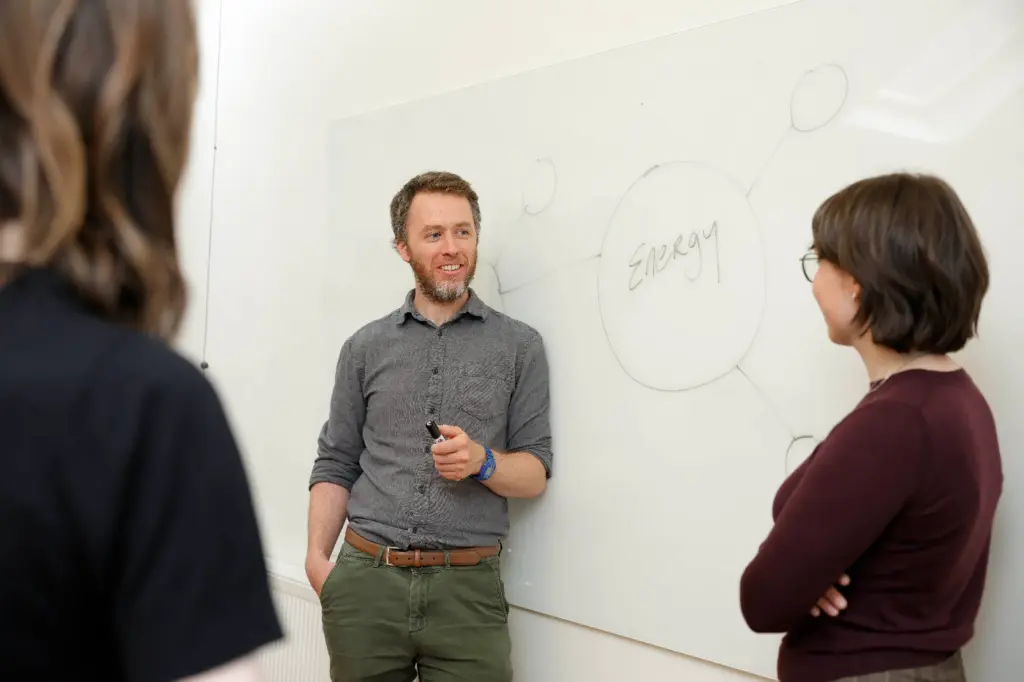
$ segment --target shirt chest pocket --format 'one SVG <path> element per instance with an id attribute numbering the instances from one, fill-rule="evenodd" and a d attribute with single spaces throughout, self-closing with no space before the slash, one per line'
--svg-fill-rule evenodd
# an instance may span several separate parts
<path id="1" fill-rule="evenodd" d="M 511 391 L 509 381 L 493 368 L 488 366 L 465 364 L 456 374 L 454 381 L 453 406 L 473 418 L 481 422 L 489 422 L 499 417 L 504 418 L 508 409 Z"/>

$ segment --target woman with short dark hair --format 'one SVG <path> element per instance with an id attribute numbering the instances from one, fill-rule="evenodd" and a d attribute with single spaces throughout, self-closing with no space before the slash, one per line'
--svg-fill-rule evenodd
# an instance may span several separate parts
<path id="1" fill-rule="evenodd" d="M 282 635 L 272 601 L 259 532 L 241 458 L 219 400 L 201 372 L 168 348 L 185 310 L 186 294 L 175 245 L 174 199 L 186 162 L 197 74 L 197 47 L 191 0 L 0 0 L 0 529 L 0 680 L 55 680 L 251 682 L 260 678 L 253 652 Z"/>
<path id="2" fill-rule="evenodd" d="M 839 191 L 820 206 L 812 220 L 813 246 L 802 262 L 832 342 L 857 350 L 868 374 L 868 393 L 779 488 L 773 507 L 774 527 L 743 574 L 740 593 L 742 613 L 753 631 L 785 633 L 778 660 L 779 682 L 876 681 L 958 682 L 965 679 L 960 650 L 971 639 L 985 581 L 993 519 L 1001 493 L 1003 476 L 996 430 L 988 404 L 968 374 L 947 355 L 961 349 L 975 334 L 989 278 L 985 254 L 971 219 L 954 190 L 937 177 L 899 173 L 861 180 Z"/>

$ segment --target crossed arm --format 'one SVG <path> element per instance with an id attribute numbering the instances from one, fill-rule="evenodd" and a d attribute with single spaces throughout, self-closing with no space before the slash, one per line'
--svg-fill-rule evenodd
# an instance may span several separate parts
<path id="1" fill-rule="evenodd" d="M 756 632 L 788 632 L 817 607 L 822 608 L 821 596 L 828 601 L 834 584 L 842 584 L 850 566 L 878 539 L 915 489 L 926 438 L 920 416 L 914 409 L 900 404 L 878 403 L 859 408 L 838 425 L 821 446 L 781 511 L 771 532 L 743 574 L 740 586 L 741 609 L 748 626 Z"/>

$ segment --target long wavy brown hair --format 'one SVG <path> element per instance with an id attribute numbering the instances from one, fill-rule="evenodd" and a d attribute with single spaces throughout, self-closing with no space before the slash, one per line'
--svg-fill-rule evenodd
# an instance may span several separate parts
<path id="1" fill-rule="evenodd" d="M 106 317 L 169 340 L 178 330 L 186 305 L 186 286 L 179 266 L 175 234 L 175 194 L 187 160 L 198 67 L 195 23 L 191 0 L 0 0 L 0 250 L 17 243 L 17 254 L 0 253 L 9 275 L 14 268 L 51 267 L 69 280 L 85 302 Z"/>

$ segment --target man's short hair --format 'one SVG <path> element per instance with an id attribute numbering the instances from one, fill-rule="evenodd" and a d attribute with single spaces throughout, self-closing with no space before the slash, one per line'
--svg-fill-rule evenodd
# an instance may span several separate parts
<path id="1" fill-rule="evenodd" d="M 418 193 L 444 193 L 458 195 L 468 200 L 474 220 L 474 227 L 479 235 L 481 219 L 479 200 L 475 191 L 467 181 L 454 173 L 442 171 L 429 171 L 411 178 L 393 197 L 390 207 L 392 227 L 396 243 L 407 243 L 407 221 L 412 201 Z"/>

